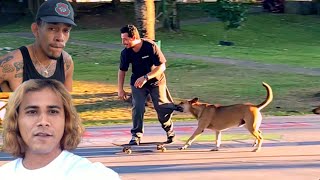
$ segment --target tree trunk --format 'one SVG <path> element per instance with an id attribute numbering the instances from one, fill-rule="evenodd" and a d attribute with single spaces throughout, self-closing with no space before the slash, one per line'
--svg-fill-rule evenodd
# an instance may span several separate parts
<path id="1" fill-rule="evenodd" d="M 135 0 L 135 12 L 137 27 L 140 33 L 141 37 L 146 38 L 153 40 L 155 40 L 155 5 L 153 0 Z"/>
<path id="2" fill-rule="evenodd" d="M 162 0 L 163 10 L 163 27 L 166 29 L 176 31 L 180 30 L 180 24 L 178 16 L 177 1 L 178 0 Z"/>

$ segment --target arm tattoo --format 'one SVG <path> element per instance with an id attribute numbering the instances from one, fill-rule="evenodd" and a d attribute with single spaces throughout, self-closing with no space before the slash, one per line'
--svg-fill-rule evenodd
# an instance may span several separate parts
<path id="1" fill-rule="evenodd" d="M 13 60 L 13 56 L 8 56 L 3 59 L 0 59 L 0 66 L 1 66 L 5 65 L 3 64 L 11 60 L 12 58 Z"/>
<path id="2" fill-rule="evenodd" d="M 22 78 L 23 77 L 23 73 L 17 73 L 16 75 L 15 73 L 15 78 Z"/>
<path id="3" fill-rule="evenodd" d="M 2 72 L 4 73 L 8 73 L 13 72 L 15 68 L 10 64 L 4 64 L 3 67 Z"/>
<path id="4" fill-rule="evenodd" d="M 15 67 L 17 72 L 21 69 L 23 68 L 23 62 L 15 62 L 14 65 Z"/>
<path id="5" fill-rule="evenodd" d="M 66 65 L 66 70 L 68 70 L 70 68 L 71 64 L 71 60 L 67 60 L 67 59 L 64 61 Z"/>

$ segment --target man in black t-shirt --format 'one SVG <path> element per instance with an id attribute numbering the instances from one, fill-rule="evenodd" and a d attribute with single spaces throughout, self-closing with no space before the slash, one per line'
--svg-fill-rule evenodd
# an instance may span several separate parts
<path id="1" fill-rule="evenodd" d="M 133 127 L 131 130 L 132 138 L 129 143 L 133 145 L 139 143 L 144 131 L 143 124 L 145 109 L 145 100 L 150 93 L 154 107 L 158 115 L 158 119 L 167 134 L 167 142 L 169 143 L 173 142 L 175 134 L 173 130 L 173 124 L 171 119 L 172 113 L 175 108 L 173 101 L 166 84 L 166 80 L 164 72 L 166 68 L 165 63 L 166 63 L 166 59 L 158 46 L 151 40 L 141 39 L 137 29 L 134 25 L 127 25 L 122 27 L 120 31 L 121 33 L 122 43 L 125 47 L 121 54 L 120 65 L 118 73 L 118 97 L 124 101 L 126 98 L 126 93 L 123 87 L 126 73 L 131 63 L 132 67 L 132 73 L 130 82 L 132 94 L 132 115 Z"/>

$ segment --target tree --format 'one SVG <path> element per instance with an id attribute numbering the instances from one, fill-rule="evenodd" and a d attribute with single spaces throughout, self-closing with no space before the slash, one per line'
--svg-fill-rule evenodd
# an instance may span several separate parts
<path id="1" fill-rule="evenodd" d="M 166 29 L 176 31 L 180 30 L 180 24 L 178 16 L 177 1 L 178 0 L 162 0 L 163 12 L 163 27 Z"/>
<path id="2" fill-rule="evenodd" d="M 140 32 L 141 37 L 147 38 L 153 40 L 155 40 L 155 5 L 153 0 L 135 0 L 134 4 L 135 8 L 135 15 L 136 19 L 137 27 Z"/>

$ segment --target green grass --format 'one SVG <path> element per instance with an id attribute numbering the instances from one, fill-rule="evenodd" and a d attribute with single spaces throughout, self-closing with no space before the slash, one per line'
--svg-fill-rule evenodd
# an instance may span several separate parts
<path id="1" fill-rule="evenodd" d="M 250 15 L 247 21 L 242 29 L 234 30 L 229 32 L 228 40 L 233 41 L 236 46 L 218 46 L 217 42 L 223 38 L 224 31 L 221 23 L 217 22 L 208 24 L 184 26 L 182 32 L 177 34 L 166 35 L 159 33 L 157 39 L 163 39 L 163 48 L 165 51 L 185 53 L 196 55 L 204 55 L 218 57 L 224 57 L 238 59 L 250 60 L 267 63 L 282 64 L 287 64 L 295 66 L 308 67 L 319 67 L 320 54 L 319 56 L 320 45 L 318 46 L 320 42 L 319 38 L 313 38 L 320 35 L 320 23 L 317 16 L 282 15 L 266 14 L 260 15 Z M 198 44 L 195 46 L 192 44 Z"/>
<path id="2" fill-rule="evenodd" d="M 252 139 L 253 141 L 254 137 L 252 135 L 248 134 L 222 134 L 222 138 L 221 136 L 222 141 L 231 141 L 244 140 L 248 140 Z M 200 136 L 194 141 L 197 142 L 213 142 L 216 140 L 214 135 L 209 135 L 205 134 Z M 281 139 L 281 135 L 279 134 L 263 134 L 263 138 L 266 140 L 279 140 Z M 182 141 L 186 142 L 189 138 L 191 136 L 183 136 L 179 139 Z"/>
<path id="3" fill-rule="evenodd" d="M 318 16 L 285 15 L 265 14 L 260 15 L 249 15 L 248 20 L 242 28 L 228 32 L 228 40 L 234 42 L 236 46 L 221 46 L 217 43 L 223 39 L 225 32 L 220 22 L 214 22 L 205 24 L 189 25 L 182 26 L 182 31 L 175 33 L 158 30 L 156 34 L 156 39 L 161 40 L 163 52 L 173 52 L 182 53 L 205 56 L 229 58 L 276 64 L 287 64 L 292 66 L 305 67 L 319 67 L 320 53 L 320 42 L 319 38 L 314 38 L 320 36 L 320 24 Z M 102 29 L 89 32 L 74 31 L 72 37 L 73 39 L 95 41 L 110 43 L 120 43 L 119 33 L 117 29 Z"/>
<path id="4" fill-rule="evenodd" d="M 117 79 L 117 75 L 119 63 L 119 51 L 105 51 L 101 49 L 85 48 L 87 50 L 79 51 L 79 46 L 73 46 L 68 46 L 67 50 L 72 56 L 75 60 L 75 72 L 74 79 L 78 80 L 91 81 L 102 81 L 110 83 L 115 83 Z"/>

